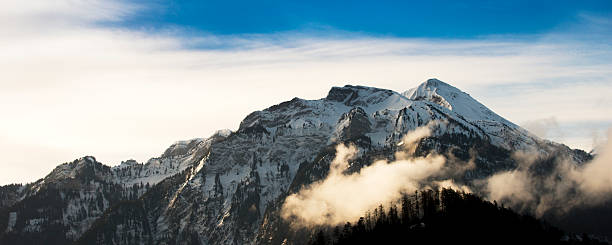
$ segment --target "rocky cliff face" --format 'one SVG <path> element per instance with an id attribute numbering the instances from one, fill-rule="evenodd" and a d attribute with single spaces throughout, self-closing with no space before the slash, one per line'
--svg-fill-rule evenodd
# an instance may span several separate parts
<path id="1" fill-rule="evenodd" d="M 280 207 L 286 196 L 313 182 L 325 177 L 335 153 L 333 145 L 350 141 L 359 147 L 361 154 L 351 167 L 353 172 L 377 159 L 384 158 L 391 159 L 403 135 L 432 121 L 444 122 L 435 127 L 433 135 L 420 142 L 417 153 L 423 154 L 433 151 L 448 155 L 458 163 L 473 159 L 476 167 L 457 177 L 457 181 L 465 183 L 484 178 L 498 171 L 516 168 L 516 164 L 509 156 L 514 150 L 537 149 L 544 155 L 563 154 L 579 164 L 591 158 L 589 154 L 558 144 L 542 140 L 496 114 L 463 92 L 439 80 L 432 79 L 404 93 L 382 89 L 358 86 L 333 87 L 325 98 L 317 100 L 294 99 L 247 115 L 236 132 L 221 132 L 207 139 L 197 139 L 173 144 L 161 157 L 152 159 L 145 164 L 127 161 L 116 167 L 107 167 L 88 157 L 61 165 L 44 179 L 24 186 L 7 186 L 0 188 L 0 195 L 7 197 L 0 207 L 0 242 L 39 242 L 50 237 L 56 239 L 46 241 L 112 244 L 256 244 L 302 243 L 309 232 L 289 230 L 287 221 L 280 219 Z"/>
<path id="2" fill-rule="evenodd" d="M 178 142 L 170 147 L 161 157 L 151 159 L 144 165 L 131 160 L 126 161 L 115 167 L 111 167 L 104 165 L 91 156 L 85 157 L 60 165 L 44 178 L 26 185 L 12 185 L 2 187 L 2 195 L 7 197 L 0 208 L 0 228 L 3 232 L 0 236 L 0 244 L 64 244 L 69 243 L 81 237 L 83 233 L 111 207 L 115 206 L 124 201 L 136 200 L 154 185 L 167 178 L 178 174 L 191 166 L 200 159 L 213 141 L 223 137 L 216 135 L 207 140 L 197 139 L 186 142 Z"/>

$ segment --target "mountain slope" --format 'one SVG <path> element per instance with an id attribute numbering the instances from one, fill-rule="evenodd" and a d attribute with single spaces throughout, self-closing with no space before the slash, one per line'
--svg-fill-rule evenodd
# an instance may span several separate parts
<path id="1" fill-rule="evenodd" d="M 540 139 L 492 112 L 465 93 L 441 81 L 432 79 L 402 94 L 389 90 L 359 86 L 333 87 L 325 98 L 317 100 L 294 99 L 247 115 L 236 132 L 215 134 L 212 138 L 180 142 L 170 147 L 160 158 L 154 158 L 144 165 L 129 161 L 117 167 L 99 167 L 94 176 L 83 179 L 74 187 L 75 193 L 66 200 L 62 194 L 67 185 L 58 185 L 57 193 L 49 194 L 60 201 L 55 211 L 57 217 L 67 217 L 71 213 L 67 207 L 85 200 L 102 203 L 94 214 L 58 222 L 64 226 L 67 241 L 81 238 L 80 243 L 98 242 L 105 244 L 192 243 L 209 244 L 278 244 L 284 241 L 299 243 L 299 237 L 307 235 L 287 230 L 287 224 L 279 217 L 279 209 L 285 197 L 305 186 L 325 177 L 335 153 L 332 146 L 344 142 L 351 142 L 358 146 L 361 154 L 350 171 L 356 171 L 370 163 L 372 159 L 392 159 L 398 144 L 406 133 L 432 122 L 439 122 L 431 136 L 420 142 L 417 153 L 422 154 L 432 151 L 447 155 L 452 166 L 473 159 L 476 167 L 457 177 L 457 181 L 468 184 L 501 171 L 516 168 L 517 163 L 509 157 L 512 151 L 534 148 L 546 155 L 563 155 L 579 164 L 591 158 L 587 153 L 570 149 L 565 146 Z M 46 179 L 20 188 L 8 188 L 5 195 L 22 197 L 7 202 L 0 213 L 0 240 L 28 236 L 32 230 L 11 222 L 16 215 L 16 223 L 27 223 L 41 218 L 23 215 L 29 207 L 24 206 L 30 196 L 45 200 L 39 190 L 49 183 Z M 94 198 L 80 192 L 94 188 L 89 185 L 106 185 L 116 189 L 117 198 Z M 76 179 L 80 170 L 76 166 L 64 166 L 50 174 L 49 179 Z M 82 237 L 84 230 L 76 226 L 90 228 Z M 37 232 L 47 234 L 46 228 Z"/>
<path id="2" fill-rule="evenodd" d="M 178 142 L 169 147 L 161 157 L 151 159 L 145 164 L 140 164 L 132 160 L 126 161 L 117 166 L 111 168 L 96 161 L 94 157 L 88 156 L 60 165 L 44 178 L 33 183 L 22 186 L 16 185 L 3 187 L 2 194 L 9 197 L 0 209 L 0 230 L 5 232 L 0 234 L 0 243 L 9 242 L 19 244 L 39 244 L 43 241 L 58 244 L 68 243 L 77 239 L 110 207 L 114 206 L 123 201 L 137 199 L 141 196 L 153 185 L 188 168 L 198 162 L 213 140 L 224 137 L 223 135 L 215 135 L 207 140 L 196 139 L 185 142 Z"/>

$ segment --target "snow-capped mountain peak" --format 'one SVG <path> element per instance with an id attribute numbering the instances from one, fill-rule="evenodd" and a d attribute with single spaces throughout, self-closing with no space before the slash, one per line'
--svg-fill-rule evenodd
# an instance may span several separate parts
<path id="1" fill-rule="evenodd" d="M 186 154 L 198 144 L 203 141 L 205 140 L 201 138 L 196 138 L 194 139 L 188 140 L 178 141 L 171 145 L 164 153 L 161 157 L 163 158 L 167 157 L 178 156 Z"/>
<path id="2" fill-rule="evenodd" d="M 33 231 L 71 243 L 78 239 L 84 244 L 96 243 L 125 244 L 132 237 L 151 243 L 241 244 L 281 244 L 286 234 L 278 231 L 286 227 L 278 215 L 280 205 L 286 195 L 323 177 L 333 157 L 333 145 L 343 142 L 351 142 L 358 146 L 364 158 L 390 158 L 397 144 L 406 133 L 435 121 L 445 122 L 436 126 L 430 138 L 422 144 L 423 149 L 441 153 L 452 152 L 453 156 L 468 158 L 473 154 L 480 153 L 475 159 L 477 167 L 464 175 L 466 181 L 483 177 L 514 166 L 508 154 L 512 151 L 532 147 L 541 147 L 539 138 L 529 135 L 526 131 L 497 115 L 466 93 L 437 79 L 431 79 L 402 94 L 391 90 L 362 86 L 332 87 L 326 97 L 316 100 L 293 99 L 250 114 L 241 123 L 237 131 L 222 130 L 205 139 L 198 138 L 175 142 L 161 156 L 153 158 L 142 164 L 130 159 L 113 168 L 97 162 L 93 157 L 86 157 L 59 166 L 44 179 L 26 186 L 5 188 L 9 200 L 0 202 L 0 210 L 5 206 L 4 218 L 12 211 L 16 220 L 29 225 L 11 227 L 10 232 Z M 556 145 L 549 145 L 546 149 L 560 151 L 581 163 L 587 157 Z M 26 207 L 47 208 L 50 200 L 54 200 L 53 210 L 43 213 L 24 211 Z M 59 224 L 68 231 L 64 234 L 50 232 Z"/>
<path id="3" fill-rule="evenodd" d="M 415 88 L 410 89 L 401 94 L 411 100 L 420 101 L 429 101 L 447 109 L 461 116 L 467 120 L 472 122 L 483 121 L 494 121 L 501 122 L 513 128 L 517 128 L 517 126 L 492 111 L 473 98 L 468 94 L 451 85 L 434 78 L 422 83 Z"/>
<path id="4" fill-rule="evenodd" d="M 47 176 L 45 178 L 46 182 L 53 181 L 75 178 L 82 175 L 86 174 L 93 175 L 97 169 L 100 169 L 104 166 L 100 163 L 92 156 L 85 156 L 71 162 L 62 164 L 58 166 Z M 89 171 L 83 171 L 87 169 Z"/>
<path id="5" fill-rule="evenodd" d="M 397 93 L 391 90 L 362 86 L 347 85 L 343 87 L 332 87 L 325 99 L 329 101 L 341 102 L 348 106 L 367 106 L 379 103 L 383 101 L 393 95 Z"/>

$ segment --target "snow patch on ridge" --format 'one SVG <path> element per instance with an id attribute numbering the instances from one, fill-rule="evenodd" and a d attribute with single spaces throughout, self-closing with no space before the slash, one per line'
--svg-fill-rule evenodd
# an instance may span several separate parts
<path id="1" fill-rule="evenodd" d="M 498 115 L 474 99 L 468 94 L 448 84 L 437 79 L 430 79 L 415 88 L 406 91 L 402 94 L 411 100 L 420 101 L 428 101 L 441 106 L 472 122 L 485 120 L 486 121 L 496 121 L 501 122 L 513 128 L 517 128 L 517 126 Z"/>

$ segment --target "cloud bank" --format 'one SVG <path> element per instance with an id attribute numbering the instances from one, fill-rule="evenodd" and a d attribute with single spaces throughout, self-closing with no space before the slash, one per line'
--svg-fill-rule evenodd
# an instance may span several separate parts
<path id="1" fill-rule="evenodd" d="M 439 177 L 447 174 L 444 168 L 446 160 L 443 156 L 430 154 L 424 157 L 413 157 L 414 149 L 420 140 L 431 135 L 432 124 L 418 128 L 404 137 L 401 144 L 403 149 L 396 154 L 396 160 L 391 162 L 384 160 L 375 161 L 371 165 L 361 168 L 359 172 L 353 173 L 344 173 L 350 162 L 357 154 L 357 148 L 351 145 L 347 146 L 340 144 L 336 147 L 336 156 L 330 165 L 330 171 L 325 179 L 315 183 L 286 198 L 281 210 L 281 215 L 283 219 L 294 221 L 292 225 L 299 226 L 322 225 L 338 225 L 350 220 L 356 220 L 366 212 L 375 208 L 380 204 L 387 204 L 400 198 L 403 193 L 411 193 L 426 186 L 433 184 L 448 188 L 462 188 L 455 185 L 451 179 L 437 182 L 426 181 L 432 177 Z"/>
<path id="2" fill-rule="evenodd" d="M 433 130 L 438 123 L 434 122 L 418 128 L 404 136 L 398 145 L 402 147 L 395 155 L 395 161 L 379 160 L 352 173 L 345 172 L 354 158 L 358 156 L 358 150 L 355 146 L 339 144 L 336 148 L 336 156 L 331 163 L 329 172 L 325 179 L 314 183 L 287 197 L 281 209 L 281 217 L 290 222 L 293 227 L 304 227 L 324 225 L 335 226 L 351 220 L 356 220 L 367 212 L 374 209 L 381 204 L 386 205 L 398 200 L 404 194 L 424 189 L 449 188 L 466 192 L 475 192 L 491 201 L 495 200 L 522 213 L 529 213 L 539 217 L 546 215 L 561 217 L 574 208 L 598 205 L 612 198 L 612 142 L 608 141 L 598 149 L 602 150 L 590 161 L 577 165 L 575 160 L 564 158 L 564 154 L 551 151 L 521 151 L 512 153 L 512 157 L 518 165 L 516 169 L 497 173 L 485 179 L 476 179 L 469 187 L 458 182 L 467 170 L 474 168 L 474 156 L 466 163 L 454 158 L 451 152 L 446 153 L 448 158 L 437 154 L 429 154 L 424 157 L 415 157 L 414 152 L 421 139 L 431 136 Z M 607 135 L 612 138 L 612 129 Z"/>
<path id="3" fill-rule="evenodd" d="M 576 207 L 587 207 L 600 204 L 612 198 L 612 146 L 612 131 L 608 131 L 608 141 L 599 148 L 599 152 L 592 161 L 577 165 L 570 159 L 547 156 L 537 152 L 516 152 L 513 157 L 519 164 L 516 170 L 498 173 L 485 180 L 485 189 L 488 194 L 488 199 L 501 201 L 506 204 L 521 211 L 532 212 L 538 217 L 548 214 L 559 216 Z M 550 164 L 541 164 L 546 161 Z"/>

